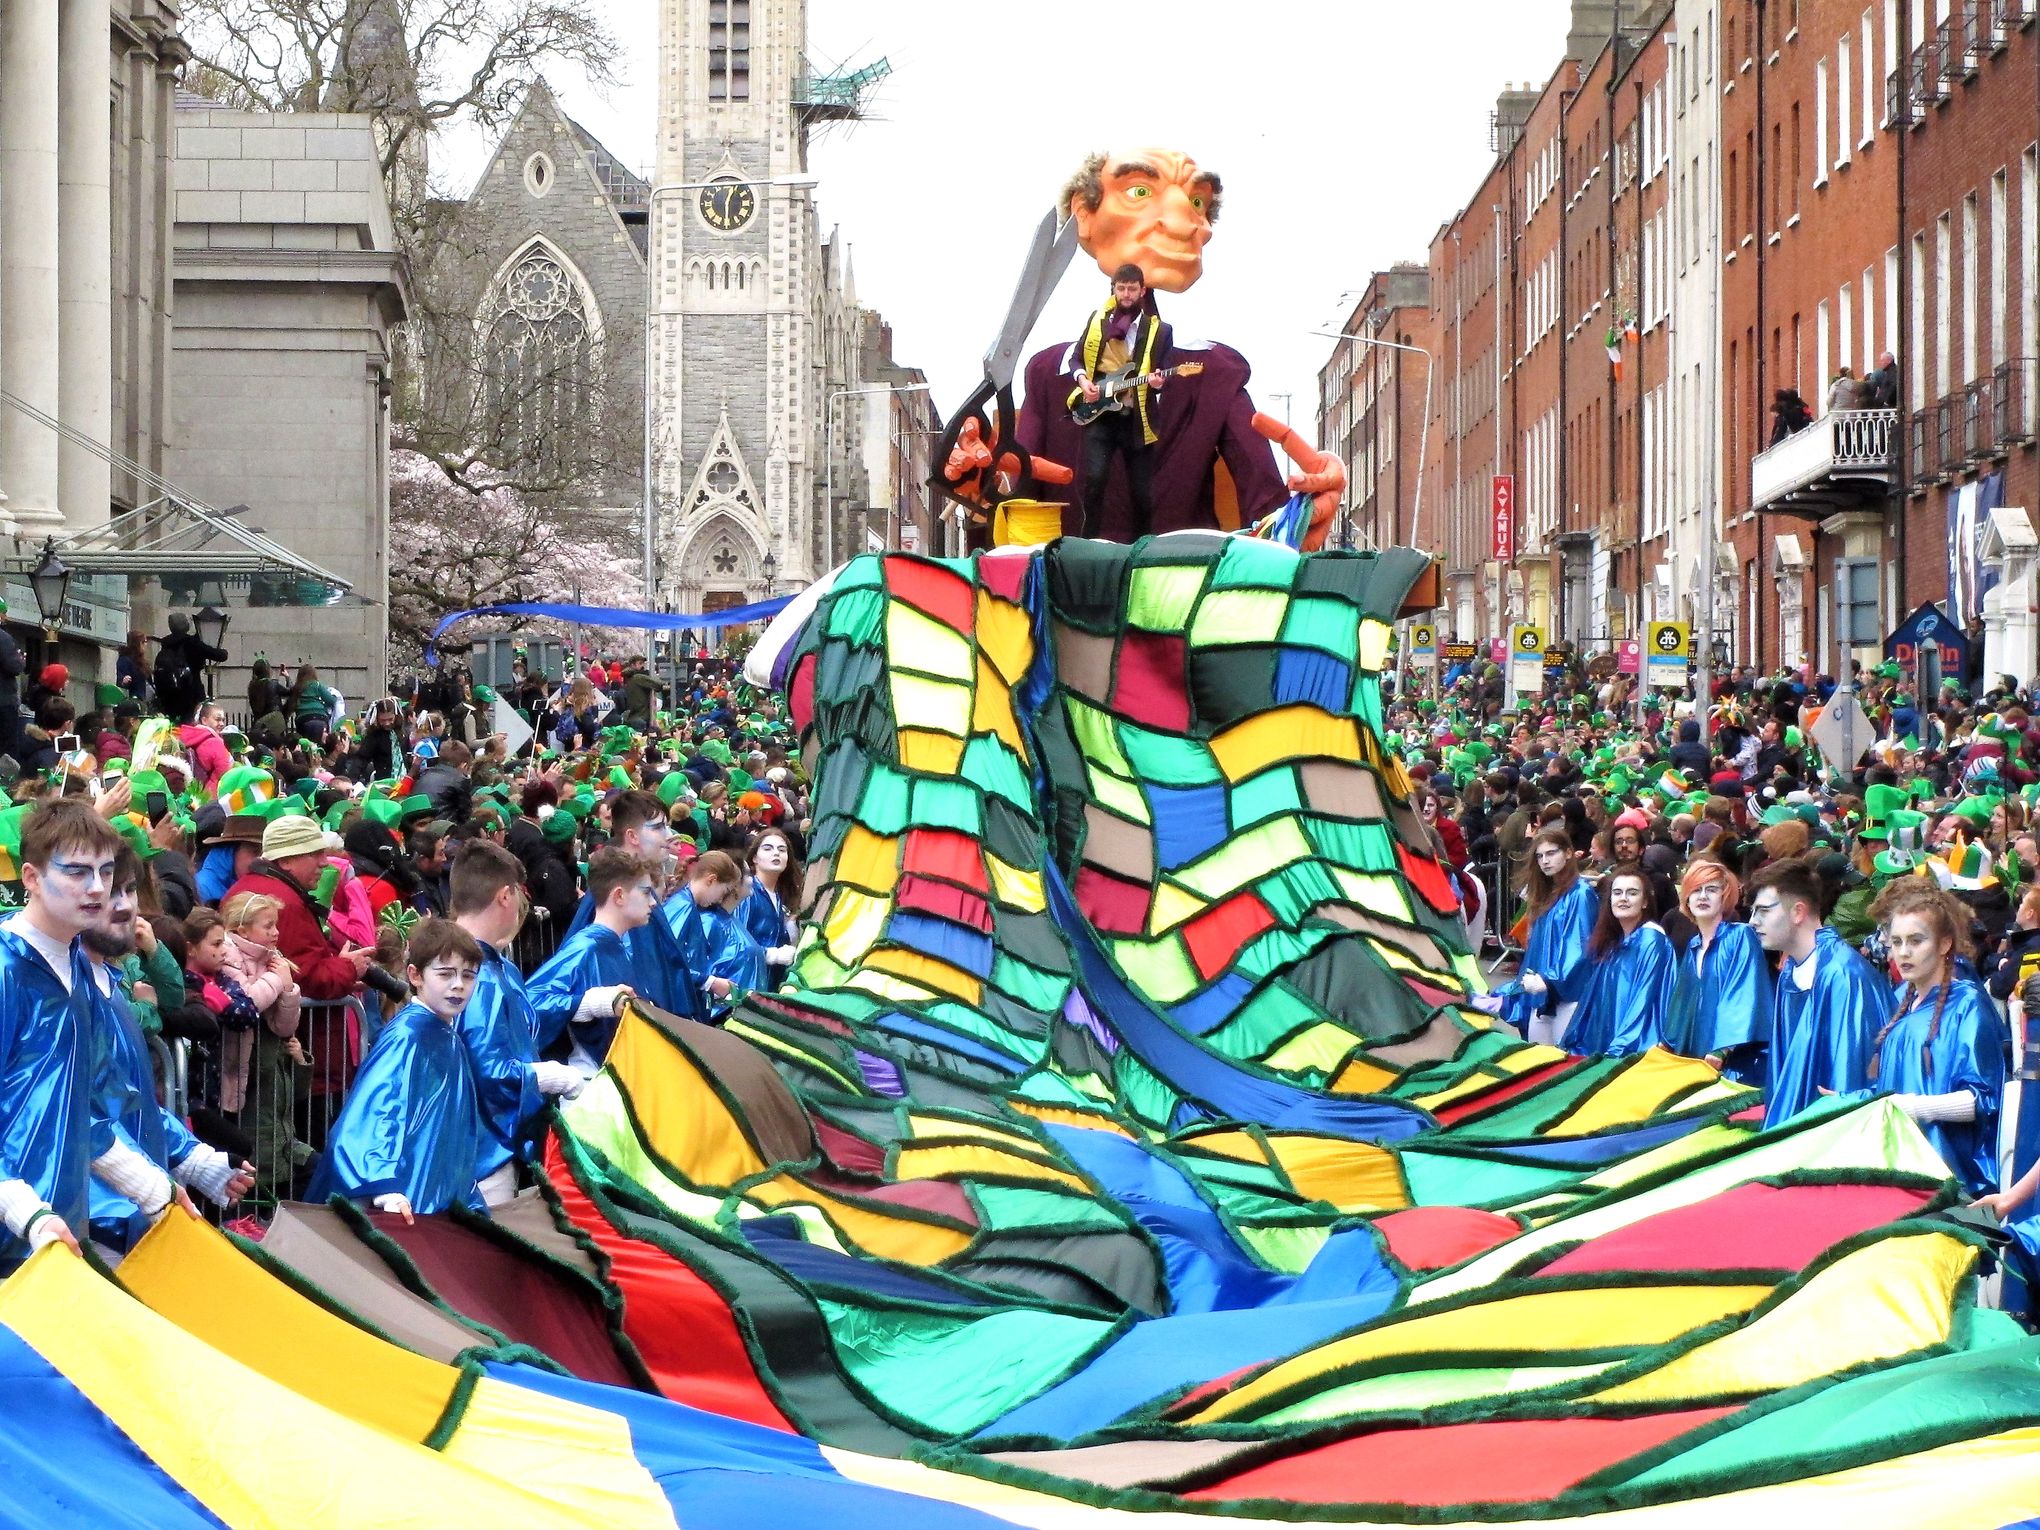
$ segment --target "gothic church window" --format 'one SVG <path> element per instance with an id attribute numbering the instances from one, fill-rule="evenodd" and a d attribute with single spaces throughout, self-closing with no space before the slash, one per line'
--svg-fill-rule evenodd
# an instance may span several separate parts
<path id="1" fill-rule="evenodd" d="M 597 325 L 577 276 L 549 246 L 536 242 L 512 262 L 484 302 L 481 364 L 489 418 L 499 435 L 506 455 L 528 471 L 566 472 L 588 417 L 599 376 Z"/>
<path id="2" fill-rule="evenodd" d="M 550 157 L 541 151 L 531 155 L 525 165 L 525 182 L 528 192 L 534 197 L 544 197 L 553 186 L 555 171 Z"/>

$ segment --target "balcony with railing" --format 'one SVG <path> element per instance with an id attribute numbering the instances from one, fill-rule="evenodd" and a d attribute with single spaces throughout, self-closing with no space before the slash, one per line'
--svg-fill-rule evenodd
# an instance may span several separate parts
<path id="1" fill-rule="evenodd" d="M 1889 494 L 1896 470 L 1898 410 L 1890 408 L 1833 411 L 1756 456 L 1751 467 L 1752 506 L 1760 511 L 1820 518 L 1843 510 L 1872 508 Z"/>
<path id="2" fill-rule="evenodd" d="M 2008 360 L 1995 369 L 1992 380 L 1993 432 L 1999 446 L 2007 451 L 2014 446 L 2029 445 L 2040 439 L 2040 358 L 2025 357 Z"/>

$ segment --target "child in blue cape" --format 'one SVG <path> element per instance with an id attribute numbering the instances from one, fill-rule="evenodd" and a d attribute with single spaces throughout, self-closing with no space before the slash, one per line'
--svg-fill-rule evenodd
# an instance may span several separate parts
<path id="1" fill-rule="evenodd" d="M 456 1029 L 483 960 L 475 938 L 452 921 L 433 917 L 420 923 L 408 944 L 407 976 L 415 997 L 384 1025 L 354 1081 L 312 1181 L 307 1199 L 320 1203 L 337 1194 L 413 1220 L 416 1214 L 434 1215 L 459 1204 L 480 1212 L 485 1206 L 476 1181 L 481 1130 L 472 1071 Z"/>

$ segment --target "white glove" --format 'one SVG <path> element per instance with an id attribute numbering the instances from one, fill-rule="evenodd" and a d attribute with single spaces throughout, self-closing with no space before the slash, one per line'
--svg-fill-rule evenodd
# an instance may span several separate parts
<path id="1" fill-rule="evenodd" d="M 13 1235 L 25 1238 L 32 1251 L 51 1241 L 63 1240 L 75 1243 L 66 1224 L 27 1182 L 17 1179 L 0 1181 L 0 1219 Z"/>
<path id="2" fill-rule="evenodd" d="M 410 1225 L 414 1220 L 413 1208 L 407 1197 L 400 1193 L 388 1193 L 374 1198 L 371 1205 L 379 1211 L 401 1215 L 405 1222 Z"/>
<path id="3" fill-rule="evenodd" d="M 173 1169 L 172 1176 L 179 1183 L 204 1195 L 215 1204 L 224 1207 L 232 1203 L 228 1189 L 237 1172 L 233 1160 L 219 1149 L 201 1144 Z"/>
<path id="4" fill-rule="evenodd" d="M 1548 992 L 1548 986 L 1542 976 L 1533 971 L 1523 975 L 1521 979 L 1521 986 L 1525 992 L 1541 997 Z"/>
<path id="5" fill-rule="evenodd" d="M 767 949 L 764 955 L 769 965 L 786 966 L 791 965 L 797 948 L 792 943 Z"/>
<path id="6" fill-rule="evenodd" d="M 1972 1090 L 1962 1089 L 1947 1093 L 1931 1095 L 1901 1093 L 1893 1096 L 1894 1101 L 1915 1123 L 1954 1122 L 1974 1121 L 1976 1115 L 1976 1098 Z"/>
<path id="7" fill-rule="evenodd" d="M 591 988 L 584 993 L 573 1017 L 575 1023 L 615 1018 L 620 1012 L 622 996 L 629 992 L 627 985 L 607 985 Z"/>
<path id="8" fill-rule="evenodd" d="M 77 1240 L 61 1217 L 51 1211 L 47 1215 L 34 1218 L 26 1236 L 31 1252 L 38 1250 L 47 1243 L 61 1241 L 76 1247 Z"/>
<path id="9" fill-rule="evenodd" d="M 152 1217 L 161 1212 L 173 1199 L 174 1187 L 169 1176 L 151 1160 L 125 1142 L 117 1140 L 109 1150 L 92 1161 L 92 1172 L 108 1188 L 132 1201 L 144 1215 Z"/>
<path id="10" fill-rule="evenodd" d="M 578 1071 L 569 1065 L 555 1061 L 541 1060 L 528 1065 L 536 1086 L 544 1096 L 562 1096 L 571 1100 L 580 1093 L 586 1081 Z"/>

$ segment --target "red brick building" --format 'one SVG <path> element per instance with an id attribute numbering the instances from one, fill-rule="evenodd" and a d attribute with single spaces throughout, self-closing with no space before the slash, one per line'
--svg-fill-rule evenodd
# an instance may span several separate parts
<path id="1" fill-rule="evenodd" d="M 2040 24 L 2035 24 L 2036 0 L 1980 0 L 1928 17 L 1887 86 L 1901 162 L 1899 263 L 1904 275 L 1899 373 L 1903 502 L 1894 527 L 1897 611 L 1944 600 L 1948 616 L 1983 650 L 1974 660 L 1986 675 L 2036 672 L 2034 532 L 2040 504 L 2040 207 Z"/>
<path id="2" fill-rule="evenodd" d="M 1337 345 L 1319 377 L 1319 441 L 1340 456 L 1348 470 L 1347 518 L 1335 536 L 1338 545 L 1367 547 L 1414 546 L 1443 550 L 1443 523 L 1435 505 L 1435 486 L 1423 480 L 1427 391 L 1434 342 L 1427 267 L 1409 262 L 1373 275 L 1340 325 L 1340 334 L 1350 337 Z"/>

